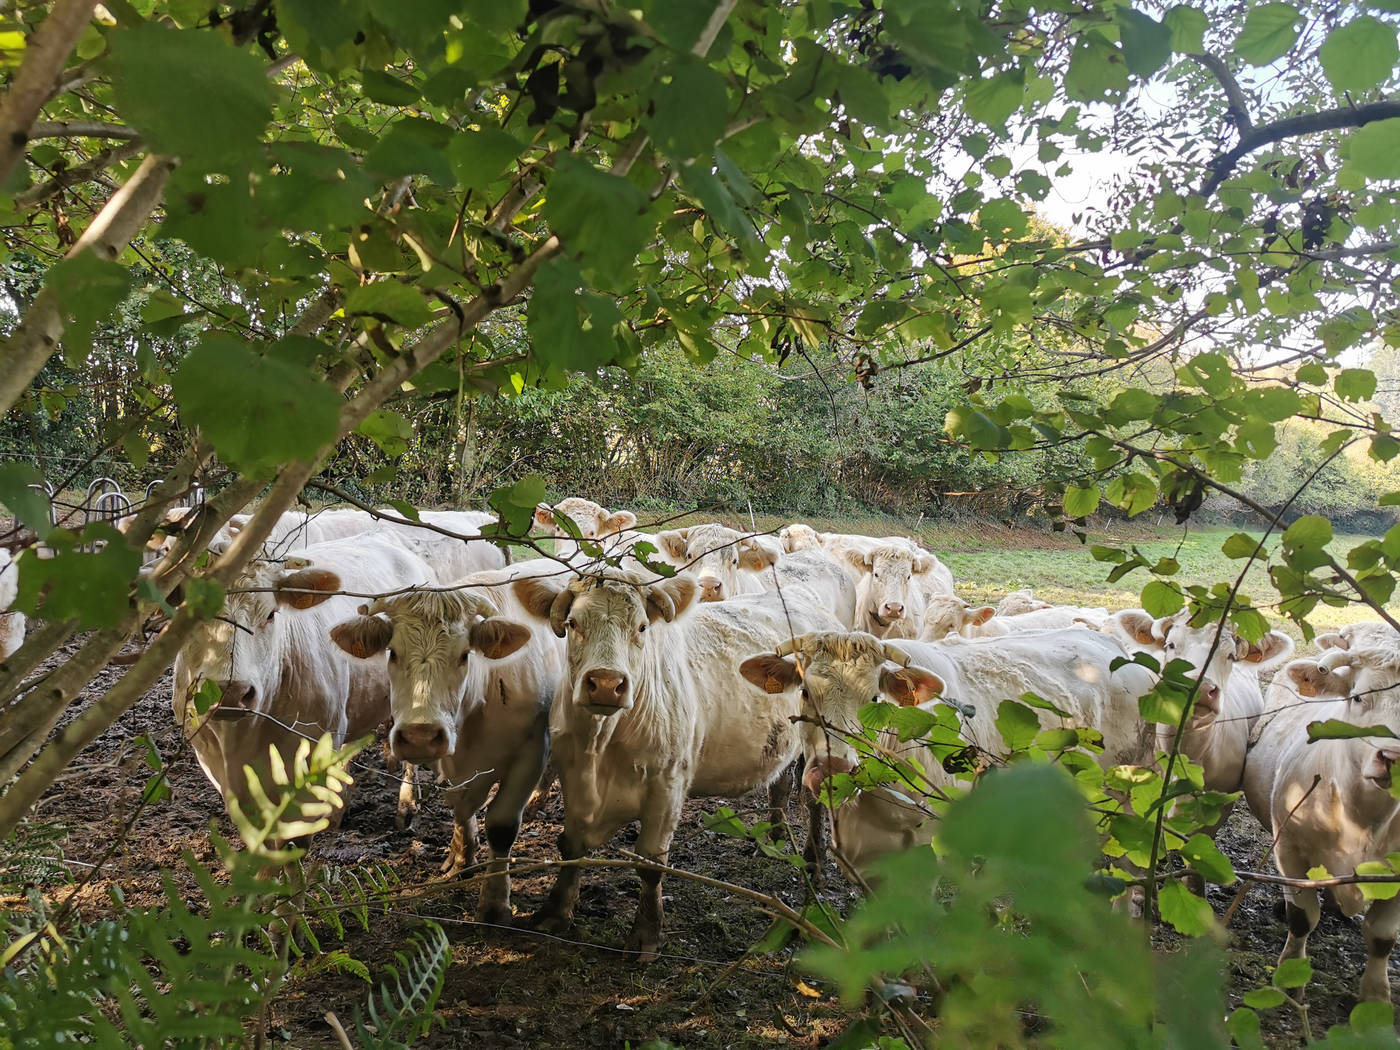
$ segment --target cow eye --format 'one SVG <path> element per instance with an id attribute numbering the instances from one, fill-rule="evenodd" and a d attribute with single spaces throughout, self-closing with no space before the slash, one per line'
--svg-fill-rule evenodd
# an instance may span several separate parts
<path id="1" fill-rule="evenodd" d="M 274 621 L 276 614 L 276 609 L 274 609 L 270 612 L 269 612 L 264 622 L 264 626 L 269 625 Z"/>
<path id="2" fill-rule="evenodd" d="M 464 650 L 461 654 L 459 660 L 459 665 L 466 665 L 468 661 L 470 650 Z"/>
<path id="3" fill-rule="evenodd" d="M 648 624 L 644 622 L 637 627 L 637 633 L 640 634 L 645 633 L 646 629 L 647 631 Z"/>
<path id="4" fill-rule="evenodd" d="M 801 697 L 805 700 L 811 700 L 810 693 L 808 688 L 804 686 L 801 690 Z"/>
<path id="5" fill-rule="evenodd" d="M 568 629 L 576 631 L 579 629 L 579 624 L 575 618 L 570 617 L 566 623 Z"/>
<path id="6" fill-rule="evenodd" d="M 873 575 L 872 573 L 874 579 L 879 579 L 881 575 L 877 572 L 873 572 Z"/>
<path id="7" fill-rule="evenodd" d="M 397 652 L 392 648 L 387 649 L 388 660 L 391 664 L 397 662 Z"/>

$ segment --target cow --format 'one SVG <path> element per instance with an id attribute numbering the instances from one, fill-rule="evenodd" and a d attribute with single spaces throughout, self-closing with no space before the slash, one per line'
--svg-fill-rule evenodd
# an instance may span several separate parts
<path id="1" fill-rule="evenodd" d="M 566 822 L 559 849 L 567 862 L 608 841 L 624 824 L 641 820 L 636 852 L 664 865 L 685 798 L 700 796 L 738 797 L 775 782 L 800 751 L 799 734 L 789 719 L 799 711 L 794 697 L 770 698 L 739 675 L 736 653 L 773 649 L 793 631 L 835 628 L 831 616 L 797 602 L 783 606 L 774 596 L 756 595 L 733 601 L 700 603 L 698 583 L 686 574 L 653 583 L 639 573 L 610 569 L 566 583 L 549 577 L 522 579 L 512 585 L 524 609 L 566 639 L 566 667 L 549 715 L 552 757 L 563 787 Z M 643 891 L 627 944 L 645 960 L 656 957 L 662 926 L 661 871 L 642 863 L 638 869 Z M 535 925 L 558 933 L 571 926 L 581 870 L 563 867 Z"/>
<path id="2" fill-rule="evenodd" d="M 1268 631 L 1258 642 L 1247 642 L 1228 625 L 1221 628 L 1214 623 L 1192 628 L 1186 611 L 1157 620 L 1142 610 L 1125 610 L 1110 618 L 1116 636 L 1129 638 L 1129 649 L 1150 653 L 1162 664 L 1181 659 L 1191 665 L 1187 675 L 1200 678 L 1192 710 L 1181 739 L 1181 752 L 1203 767 L 1205 790 L 1228 793 L 1241 790 L 1250 731 L 1265 707 L 1258 674 L 1283 664 L 1294 651 L 1294 642 L 1280 631 Z M 1171 751 L 1179 727 L 1158 722 L 1156 729 L 1158 749 Z"/>
<path id="3" fill-rule="evenodd" d="M 777 591 L 786 596 L 791 594 L 831 613 L 840 624 L 849 628 L 854 626 L 856 613 L 856 588 L 840 564 L 832 557 L 819 549 L 803 548 L 791 554 L 784 554 L 770 571 L 761 573 L 759 579 L 764 589 Z"/>
<path id="4" fill-rule="evenodd" d="M 1335 648 L 1347 649 L 1358 648 L 1396 647 L 1400 645 L 1400 634 L 1389 624 L 1383 621 L 1364 621 L 1343 626 L 1334 632 L 1317 635 L 1316 642 L 1321 649 Z"/>
<path id="5" fill-rule="evenodd" d="M 8 548 L 0 548 L 0 660 L 6 659 L 21 647 L 25 638 L 26 618 L 24 613 L 11 610 L 18 596 L 18 565 Z"/>
<path id="6" fill-rule="evenodd" d="M 559 571 L 557 561 L 543 559 L 470 575 L 452 582 L 448 591 L 424 591 L 381 598 L 361 608 L 361 614 L 336 626 L 330 634 L 338 646 L 357 659 L 373 659 L 387 651 L 391 717 L 390 746 L 399 759 L 412 763 L 434 762 L 448 784 L 455 829 L 442 874 L 450 876 L 474 863 L 477 850 L 477 814 L 494 785 L 499 785 L 485 818 L 490 858 L 477 907 L 480 921 L 507 925 L 512 918 L 508 861 L 520 828 L 522 811 L 548 760 L 548 712 L 563 668 L 563 647 L 550 631 L 524 626 L 510 582 L 530 574 Z"/>
<path id="7" fill-rule="evenodd" d="M 739 667 L 745 678 L 773 694 L 801 690 L 805 785 L 816 794 L 829 775 L 853 770 L 861 758 L 849 737 L 862 729 L 858 711 L 876 696 L 907 706 L 955 702 L 961 713 L 963 738 L 986 758 L 968 760 L 968 767 L 998 761 L 1006 749 L 996 725 L 999 703 L 1033 692 L 1069 714 L 1065 721 L 1043 709 L 1036 712 L 1044 727 L 1094 728 L 1102 734 L 1104 747 L 1097 760 L 1104 766 L 1141 761 L 1150 746 L 1136 701 L 1153 686 L 1153 675 L 1136 664 L 1112 665 L 1126 655 L 1120 645 L 1093 632 L 1074 629 L 972 641 L 954 638 L 940 643 L 883 640 L 863 631 L 804 635 L 777 651 L 748 657 Z M 932 812 L 917 796 L 937 797 L 958 782 L 926 746 L 902 744 L 894 733 L 884 733 L 880 745 L 921 768 L 925 781 L 897 791 L 887 786 L 855 796 L 833 814 L 834 834 L 846 869 L 865 877 L 871 863 L 882 855 L 929 842 L 937 825 Z"/>
<path id="8" fill-rule="evenodd" d="M 801 550 L 824 550 L 821 534 L 810 526 L 803 523 L 793 523 L 779 530 L 778 537 L 785 553 L 794 553 Z"/>
<path id="9" fill-rule="evenodd" d="M 1400 849 L 1400 802 L 1391 794 L 1392 772 L 1400 752 L 1390 730 L 1400 727 L 1400 656 L 1393 644 L 1379 647 L 1331 648 L 1315 660 L 1296 660 L 1284 671 L 1282 688 L 1270 691 L 1270 705 L 1249 758 L 1246 789 L 1252 808 L 1267 805 L 1268 823 L 1275 833 L 1274 857 L 1281 875 L 1304 880 L 1318 866 L 1335 875 L 1350 875 L 1365 862 L 1383 862 Z M 1368 956 L 1360 983 L 1361 999 L 1391 1002 L 1387 965 L 1400 927 L 1400 898 L 1367 902 L 1359 885 L 1349 884 L 1329 888 L 1341 912 L 1350 917 L 1365 912 L 1362 927 Z M 1283 886 L 1288 934 L 1279 960 L 1307 957 L 1307 940 L 1321 915 L 1317 890 Z M 1381 736 L 1308 741 L 1307 724 L 1335 718 L 1355 725 L 1387 727 Z M 1309 693 L 1329 699 L 1313 701 Z M 1303 698 L 1294 702 L 1289 690 Z"/>
<path id="10" fill-rule="evenodd" d="M 780 545 L 771 537 L 740 532 L 716 523 L 705 524 L 663 531 L 656 534 L 656 543 L 671 564 L 686 569 L 696 577 L 700 586 L 700 600 L 704 602 L 719 601 L 742 594 L 758 593 L 766 589 L 760 575 L 776 563 L 781 555 Z"/>
<path id="11" fill-rule="evenodd" d="M 863 550 L 850 546 L 839 547 L 848 564 L 863 570 L 857 583 L 855 628 L 883 638 L 915 638 L 919 634 L 925 603 L 925 591 L 915 578 L 933 571 L 936 559 L 904 541 L 884 541 Z"/>
<path id="12" fill-rule="evenodd" d="M 934 595 L 927 597 L 919 639 L 924 640 L 938 640 L 950 634 L 959 634 L 965 637 L 997 637 L 1019 632 L 1066 628 L 1079 624 L 1096 629 L 1108 618 L 1107 610 L 1074 606 L 1049 606 L 1007 616 L 991 606 L 974 607 L 956 595 Z"/>
<path id="13" fill-rule="evenodd" d="M 612 512 L 593 501 L 580 497 L 568 497 L 551 506 L 545 503 L 538 504 L 534 514 L 534 524 L 547 536 L 555 538 L 555 556 L 571 561 L 582 553 L 579 543 L 558 521 L 556 514 L 568 518 L 575 527 L 581 540 L 597 542 L 608 554 L 622 553 L 644 535 L 635 531 L 637 519 L 633 512 L 624 510 Z"/>
<path id="14" fill-rule="evenodd" d="M 502 568 L 507 564 L 506 553 L 500 548 L 485 540 L 464 540 L 407 522 L 378 519 L 366 532 L 390 535 L 426 561 L 433 569 L 439 579 L 451 580 L 476 572 Z M 464 536 L 479 536 L 483 526 L 495 520 L 492 514 L 469 511 L 419 511 L 419 521 Z M 401 517 L 396 510 L 383 511 L 397 518 Z"/>
<path id="15" fill-rule="evenodd" d="M 1014 616 L 1051 608 L 1051 604 L 1036 598 L 1031 590 L 1025 589 L 1009 593 L 999 602 L 995 610 L 997 615 L 1004 616 Z"/>
<path id="16" fill-rule="evenodd" d="M 250 798 L 243 768 L 247 764 L 265 779 L 271 746 L 289 763 L 301 739 L 329 733 L 335 745 L 372 732 L 389 714 L 389 684 L 385 659 L 353 660 L 330 641 L 330 629 L 353 614 L 362 600 L 334 592 L 383 593 L 437 582 L 428 565 L 390 539 L 366 536 L 312 545 L 286 561 L 253 560 L 232 584 L 217 617 L 197 625 L 178 653 L 174 667 L 173 706 L 176 720 L 184 729 L 206 776 L 226 800 L 246 805 Z M 202 713 L 196 709 L 196 696 L 207 682 L 219 692 L 214 707 Z"/>

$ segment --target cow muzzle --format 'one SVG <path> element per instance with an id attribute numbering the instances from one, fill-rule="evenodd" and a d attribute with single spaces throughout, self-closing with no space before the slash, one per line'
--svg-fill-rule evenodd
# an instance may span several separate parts
<path id="1" fill-rule="evenodd" d="M 391 748 L 398 759 L 410 762 L 426 762 L 440 760 L 448 755 L 450 743 L 447 728 L 439 722 L 413 722 L 394 726 L 390 735 Z"/>
<path id="2" fill-rule="evenodd" d="M 886 625 L 900 619 L 904 616 L 905 608 L 902 603 L 895 601 L 882 603 L 880 610 L 881 617 Z"/>
<path id="3" fill-rule="evenodd" d="M 214 717 L 221 720 L 242 717 L 257 709 L 258 690 L 254 684 L 241 680 L 230 680 L 221 686 L 219 702 L 213 713 Z"/>
<path id="4" fill-rule="evenodd" d="M 706 602 L 722 601 L 725 597 L 723 581 L 714 577 L 701 577 L 699 581 L 700 585 L 700 602 Z"/>
<path id="5" fill-rule="evenodd" d="M 1194 708 L 1191 719 L 1192 724 L 1198 725 L 1212 722 L 1220 715 L 1222 692 L 1219 685 L 1211 679 L 1202 681 L 1197 692 Z"/>
<path id="6" fill-rule="evenodd" d="M 803 785 L 815 796 L 820 796 L 822 784 L 828 777 L 841 773 L 848 773 L 854 770 L 855 765 L 844 758 L 834 755 L 829 755 L 807 764 L 803 777 Z"/>
<path id="7" fill-rule="evenodd" d="M 582 680 L 582 701 L 595 714 L 611 714 L 631 706 L 630 680 L 623 672 L 608 668 L 597 668 L 584 673 Z"/>

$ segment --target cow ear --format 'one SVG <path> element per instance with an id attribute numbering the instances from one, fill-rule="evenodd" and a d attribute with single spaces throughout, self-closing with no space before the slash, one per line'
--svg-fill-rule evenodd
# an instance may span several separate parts
<path id="1" fill-rule="evenodd" d="M 553 530 L 556 526 L 556 522 L 553 508 L 543 503 L 539 503 L 536 508 L 533 515 L 535 524 L 540 528 L 548 530 Z"/>
<path id="2" fill-rule="evenodd" d="M 744 569 L 761 572 L 777 563 L 780 553 L 761 541 L 756 537 L 741 545 L 739 555 L 739 566 Z"/>
<path id="3" fill-rule="evenodd" d="M 490 659 L 501 659 L 514 653 L 524 646 L 530 639 L 529 627 L 501 617 L 491 617 L 472 624 L 469 633 L 469 641 L 472 648 Z"/>
<path id="4" fill-rule="evenodd" d="M 770 694 L 781 693 L 799 684 L 801 679 L 793 662 L 771 654 L 762 654 L 750 658 L 742 662 L 739 669 L 742 676 L 748 681 Z"/>
<path id="5" fill-rule="evenodd" d="M 566 588 L 554 581 L 536 578 L 523 578 L 513 582 L 512 589 L 517 599 L 529 614 L 541 620 L 549 619 L 551 607 L 555 600 Z"/>
<path id="6" fill-rule="evenodd" d="M 1347 650 L 1351 647 L 1345 635 L 1338 633 L 1328 633 L 1317 636 L 1316 642 L 1319 647 L 1324 650 L 1332 648 Z"/>
<path id="7" fill-rule="evenodd" d="M 942 693 L 945 687 L 943 680 L 937 675 L 918 667 L 881 670 L 879 682 L 881 692 L 902 706 L 911 706 L 928 702 Z"/>
<path id="8" fill-rule="evenodd" d="M 325 569 L 306 568 L 281 576 L 276 585 L 276 599 L 278 603 L 297 609 L 307 609 L 323 603 L 341 589 L 341 580 L 335 573 Z"/>
<path id="9" fill-rule="evenodd" d="M 996 607 L 984 606 L 972 611 L 970 619 L 972 624 L 978 626 L 985 624 L 996 615 Z"/>
<path id="10" fill-rule="evenodd" d="M 913 560 L 912 570 L 914 574 L 925 574 L 933 570 L 934 564 L 934 559 L 925 555 L 919 555 Z"/>
<path id="11" fill-rule="evenodd" d="M 655 622 L 660 619 L 670 622 L 681 615 L 691 606 L 699 592 L 698 583 L 689 575 L 679 575 L 651 585 L 646 589 L 645 602 L 650 621 Z"/>
<path id="12" fill-rule="evenodd" d="M 605 518 L 601 524 L 600 534 L 605 535 L 632 528 L 637 524 L 636 515 L 630 511 L 620 510 Z"/>
<path id="13" fill-rule="evenodd" d="M 1133 609 L 1115 613 L 1115 618 L 1128 635 L 1141 645 L 1153 648 L 1162 648 L 1162 641 L 1154 632 L 1156 620 L 1143 610 Z"/>
<path id="14" fill-rule="evenodd" d="M 1294 643 L 1287 635 L 1277 631 L 1270 631 L 1257 643 L 1247 643 L 1247 651 L 1243 658 L 1247 662 L 1260 665 L 1260 669 L 1281 662 L 1291 656 L 1294 650 Z"/>
<path id="15" fill-rule="evenodd" d="M 392 624 L 382 617 L 361 615 L 342 622 L 331 629 L 330 636 L 337 646 L 350 655 L 362 659 L 368 659 L 383 651 L 391 642 L 393 631 Z"/>
<path id="16" fill-rule="evenodd" d="M 686 557 L 686 547 L 682 530 L 663 530 L 654 536 L 660 550 L 664 552 L 667 556 L 678 561 L 684 561 Z"/>

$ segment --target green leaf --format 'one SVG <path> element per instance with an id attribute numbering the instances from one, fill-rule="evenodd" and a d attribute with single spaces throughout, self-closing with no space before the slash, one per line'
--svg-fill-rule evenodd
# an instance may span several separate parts
<path id="1" fill-rule="evenodd" d="M 172 379 L 172 388 L 185 425 L 200 427 L 226 463 L 255 477 L 268 478 L 286 461 L 310 458 L 337 436 L 341 398 L 335 389 L 304 370 L 275 357 L 259 355 L 242 343 L 226 336 L 207 334 L 184 360 Z"/>
<path id="2" fill-rule="evenodd" d="M 1232 1011 L 1226 1020 L 1226 1029 L 1238 1050 L 1265 1050 L 1260 1033 L 1260 1021 L 1256 1011 L 1245 1006 Z"/>
<path id="3" fill-rule="evenodd" d="M 1255 66 L 1267 65 L 1286 54 L 1297 39 L 1300 14 L 1291 4 L 1276 2 L 1248 9 L 1244 25 L 1235 45 L 1236 53 L 1246 62 Z"/>
<path id="4" fill-rule="evenodd" d="M 1143 12 L 1125 6 L 1115 9 L 1114 16 L 1119 25 L 1121 45 L 1129 70 L 1140 77 L 1147 78 L 1164 66 L 1170 58 L 1172 50 L 1172 33 L 1170 29 Z"/>
<path id="5" fill-rule="evenodd" d="M 1154 580 L 1148 583 L 1141 592 L 1142 608 L 1155 618 L 1169 616 L 1181 610 L 1185 604 L 1184 596 L 1175 588 L 1166 582 Z"/>
<path id="6" fill-rule="evenodd" d="M 1025 235 L 1028 227 L 1028 220 L 1022 208 L 1011 200 L 1003 198 L 987 202 L 978 212 L 978 225 L 995 239 L 1016 239 Z"/>
<path id="7" fill-rule="evenodd" d="M 1161 917 L 1183 935 L 1195 937 L 1209 932 L 1214 927 L 1214 916 L 1210 905 L 1203 899 L 1195 896 L 1181 883 L 1174 879 L 1167 879 L 1163 884 L 1158 895 L 1158 904 Z"/>
<path id="8" fill-rule="evenodd" d="M 1305 958 L 1290 958 L 1281 961 L 1278 965 L 1273 976 L 1272 982 L 1275 987 L 1285 989 L 1304 987 L 1312 977 L 1312 967 L 1310 961 Z"/>
<path id="9" fill-rule="evenodd" d="M 1366 401 L 1375 395 L 1377 382 L 1375 373 L 1368 369 L 1347 368 L 1340 371 L 1334 379 L 1334 388 L 1339 397 L 1352 401 Z"/>
<path id="10" fill-rule="evenodd" d="M 426 175 L 441 187 L 451 187 L 456 181 L 448 156 L 452 134 L 445 126 L 418 117 L 405 117 L 394 122 L 365 156 L 363 163 L 366 170 L 387 179 L 419 174 Z"/>
<path id="11" fill-rule="evenodd" d="M 1226 557 L 1233 559 L 1252 557 L 1259 548 L 1259 543 L 1257 539 L 1241 531 L 1233 534 L 1224 541 L 1221 548 Z"/>
<path id="12" fill-rule="evenodd" d="M 1178 5 L 1169 9 L 1163 16 L 1163 22 L 1171 32 L 1171 50 L 1182 53 L 1197 53 L 1204 50 L 1204 35 L 1209 23 L 1206 14 L 1200 9 L 1185 5 Z"/>
<path id="13" fill-rule="evenodd" d="M 1377 179 L 1400 178 L 1400 117 L 1369 123 L 1349 134 L 1345 144 L 1349 166 L 1368 178 Z"/>
<path id="14" fill-rule="evenodd" d="M 214 618 L 222 611 L 225 599 L 225 590 L 217 580 L 196 577 L 185 583 L 183 604 L 191 609 L 200 619 L 207 620 Z"/>
<path id="15" fill-rule="evenodd" d="M 517 139 L 497 127 L 487 126 L 479 130 L 467 129 L 454 135 L 448 149 L 449 162 L 460 186 L 465 189 L 483 189 L 492 184 L 521 153 L 524 147 Z"/>
<path id="16" fill-rule="evenodd" d="M 1041 729 L 1038 717 L 1033 710 L 1018 701 L 1006 700 L 999 703 L 995 725 L 1002 738 L 1007 751 L 1021 751 L 1032 745 Z"/>
<path id="17" fill-rule="evenodd" d="M 1296 373 L 1296 380 L 1301 383 L 1317 386 L 1327 383 L 1327 371 L 1321 364 L 1309 363 L 1299 367 Z M 1396 120 L 1397 131 L 1400 131 L 1400 120 Z"/>
<path id="18" fill-rule="evenodd" d="M 1117 394 L 1110 403 L 1109 410 L 1111 421 L 1118 425 L 1136 420 L 1151 418 L 1161 400 L 1148 390 L 1137 388 L 1130 388 Z"/>
<path id="19" fill-rule="evenodd" d="M 359 73 L 364 94 L 373 101 L 386 105 L 395 107 L 411 105 L 420 99 L 422 93 L 418 87 L 402 79 L 377 70 L 364 70 Z"/>
<path id="20" fill-rule="evenodd" d="M 1020 106 L 1025 95 L 1024 74 L 1017 70 L 1000 72 L 989 78 L 975 79 L 966 90 L 964 106 L 968 116 L 994 128 L 1000 128 Z"/>
<path id="21" fill-rule="evenodd" d="M 1400 55 L 1395 26 L 1373 16 L 1362 15 L 1330 32 L 1320 50 L 1319 56 L 1325 75 L 1338 92 L 1364 93 L 1373 90 L 1393 75 Z"/>
<path id="22" fill-rule="evenodd" d="M 1247 1006 L 1254 1009 L 1271 1009 L 1282 1005 L 1286 1000 L 1286 996 L 1283 991 L 1275 987 L 1261 987 L 1245 993 L 1241 1001 Z"/>
<path id="23" fill-rule="evenodd" d="M 1307 735 L 1309 742 L 1331 739 L 1354 739 L 1368 737 L 1381 737 L 1396 738 L 1400 735 L 1383 725 L 1360 726 L 1338 719 L 1329 719 L 1322 721 L 1312 722 L 1307 725 Z"/>
<path id="24" fill-rule="evenodd" d="M 530 475 L 513 484 L 496 490 L 488 498 L 488 502 L 508 528 L 510 534 L 516 536 L 526 536 L 531 528 L 536 507 L 545 500 L 545 480 L 537 475 Z"/>
<path id="25" fill-rule="evenodd" d="M 1129 87 L 1129 71 L 1123 54 L 1094 30 L 1078 34 L 1064 83 L 1066 95 L 1071 99 L 1092 102 L 1119 95 Z"/>
<path id="26" fill-rule="evenodd" d="M 1287 528 L 1281 537 L 1283 545 L 1292 550 L 1323 547 L 1333 539 L 1333 530 L 1329 520 L 1318 515 L 1303 515 Z"/>
<path id="27" fill-rule="evenodd" d="M 564 154 L 546 191 L 545 214 L 553 228 L 563 241 L 565 250 L 581 264 L 585 273 L 598 287 L 615 288 L 627 283 L 637 256 L 651 237 L 654 228 L 645 195 L 626 179 L 601 171 L 571 154 Z"/>
<path id="28" fill-rule="evenodd" d="M 974 409 L 960 407 L 948 411 L 945 420 L 945 429 L 951 436 L 964 438 L 975 449 L 998 449 L 1004 447 L 1008 440 L 1008 432 L 983 413 Z"/>
<path id="29" fill-rule="evenodd" d="M 126 545 L 125 539 L 116 529 L 104 523 L 94 523 L 78 533 L 63 529 L 52 530 L 46 544 L 55 552 L 52 558 L 39 558 L 34 551 L 25 551 L 19 559 L 18 595 L 13 608 L 51 620 L 61 620 L 76 616 L 82 629 L 101 629 L 115 627 L 129 609 L 132 584 L 141 566 L 142 554 Z M 96 541 L 105 542 L 105 546 L 94 554 L 82 550 L 82 545 Z"/>
<path id="30" fill-rule="evenodd" d="M 1178 849 L 1181 855 L 1197 873 L 1210 882 L 1222 885 L 1232 884 L 1236 879 L 1232 864 L 1219 850 L 1209 836 L 1197 833 Z"/>
<path id="31" fill-rule="evenodd" d="M 356 432 L 369 438 L 389 456 L 399 456 L 406 452 L 409 444 L 414 439 L 414 429 L 410 422 L 398 413 L 384 409 L 379 409 L 371 413 L 356 429 Z"/>
<path id="32" fill-rule="evenodd" d="M 722 76 L 699 61 L 678 58 L 674 68 L 663 72 L 652 93 L 652 108 L 642 122 L 661 150 L 674 160 L 684 163 L 709 154 L 725 130 L 729 112 L 728 91 Z"/>
<path id="33" fill-rule="evenodd" d="M 1377 861 L 1366 861 L 1357 864 L 1355 870 L 1357 875 L 1378 875 L 1394 877 L 1398 881 L 1386 883 L 1358 883 L 1358 888 L 1366 900 L 1390 900 L 1400 893 L 1400 877 L 1389 863 Z"/>
<path id="34" fill-rule="evenodd" d="M 136 28 L 111 32 L 109 36 L 110 64 L 118 110 L 131 125 L 139 129 L 153 151 L 179 157 L 184 163 L 209 168 L 236 161 L 255 147 L 272 114 L 275 92 L 261 61 L 248 50 L 231 45 L 226 35 L 204 29 L 174 30 L 149 21 Z"/>
<path id="35" fill-rule="evenodd" d="M 0 462 L 0 504 L 44 540 L 51 528 L 50 515 L 50 501 L 42 488 L 36 489 L 30 485 L 42 485 L 43 477 L 36 467 L 20 461 Z"/>
<path id="36" fill-rule="evenodd" d="M 80 362 L 92 345 L 93 332 L 99 323 L 109 320 L 130 289 L 131 275 L 126 268 L 114 262 L 103 261 L 89 250 L 53 265 L 47 274 L 46 284 L 53 292 L 64 320 L 63 344 L 70 362 Z"/>
<path id="37" fill-rule="evenodd" d="M 1393 1008 L 1389 1002 L 1377 1001 L 1366 1001 L 1358 1003 L 1351 1011 L 1348 1020 L 1352 1028 L 1361 1031 L 1369 1029 L 1379 1029 L 1386 1034 L 1382 1038 L 1393 1037 L 1394 1013 Z"/>
<path id="38" fill-rule="evenodd" d="M 536 285 L 527 309 L 527 328 L 535 354 L 542 363 L 570 370 L 587 370 L 609 363 L 618 356 L 620 348 L 612 330 L 623 321 L 618 308 L 611 300 L 581 289 L 582 278 L 578 266 L 568 259 L 556 259 L 540 268 L 536 278 Z"/>
<path id="39" fill-rule="evenodd" d="M 1064 512 L 1067 516 L 1076 518 L 1085 517 L 1095 512 L 1100 499 L 1100 491 L 1097 485 L 1091 485 L 1085 488 L 1074 486 L 1067 486 L 1064 494 L 1063 503 Z"/>
<path id="40" fill-rule="evenodd" d="M 368 315 L 387 322 L 396 323 L 408 328 L 419 328 L 431 321 L 432 311 L 421 292 L 396 280 L 390 279 L 377 281 L 354 288 L 345 299 L 344 310 L 347 315 Z"/>

